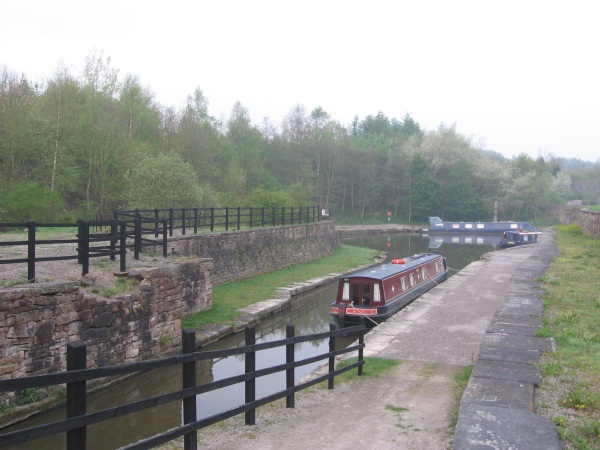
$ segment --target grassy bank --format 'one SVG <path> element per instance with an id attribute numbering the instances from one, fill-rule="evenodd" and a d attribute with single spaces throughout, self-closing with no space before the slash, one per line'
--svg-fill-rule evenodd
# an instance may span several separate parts
<path id="1" fill-rule="evenodd" d="M 197 328 L 207 323 L 227 323 L 233 321 L 238 314 L 238 309 L 274 296 L 277 289 L 295 282 L 301 282 L 335 272 L 343 272 L 374 261 L 378 251 L 366 248 L 342 245 L 330 256 L 304 264 L 295 265 L 288 268 L 244 280 L 237 281 L 214 286 L 213 291 L 213 309 L 183 319 L 183 328 Z"/>
<path id="2" fill-rule="evenodd" d="M 546 307 L 541 335 L 555 338 L 557 350 L 551 354 L 544 354 L 540 362 L 543 378 L 540 388 L 536 393 L 536 405 L 537 413 L 551 419 L 556 425 L 565 449 L 600 449 L 600 239 L 584 236 L 577 225 L 555 227 L 555 241 L 560 253 L 550 265 L 543 280 L 544 295 Z"/>

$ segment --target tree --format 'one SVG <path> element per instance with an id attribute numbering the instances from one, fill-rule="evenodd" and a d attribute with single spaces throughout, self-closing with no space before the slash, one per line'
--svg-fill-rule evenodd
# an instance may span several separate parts
<path id="1" fill-rule="evenodd" d="M 427 162 L 421 154 L 416 154 L 413 160 L 411 176 L 412 217 L 409 217 L 409 222 L 411 219 L 420 220 L 426 220 L 429 216 L 436 215 L 440 215 L 439 212 L 441 206 L 440 195 L 440 185 L 435 179 Z"/>
<path id="2" fill-rule="evenodd" d="M 218 205 L 217 194 L 206 185 L 201 186 L 197 180 L 197 175 L 192 166 L 175 153 L 161 154 L 155 157 L 147 155 L 127 174 L 125 196 L 128 209 L 149 209 L 209 207 Z"/>

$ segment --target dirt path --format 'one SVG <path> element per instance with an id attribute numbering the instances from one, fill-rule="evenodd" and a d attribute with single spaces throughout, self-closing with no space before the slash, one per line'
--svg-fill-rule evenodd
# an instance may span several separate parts
<path id="1" fill-rule="evenodd" d="M 378 378 L 340 384 L 333 390 L 318 388 L 297 395 L 295 409 L 286 409 L 283 401 L 257 409 L 256 426 L 244 426 L 242 415 L 200 431 L 198 435 L 198 448 L 203 449 L 322 449 L 386 449 L 395 448 L 421 450 L 426 449 L 442 450 L 451 448 L 452 432 L 449 426 L 449 416 L 455 401 L 454 396 L 455 376 L 462 367 L 418 361 L 404 361 Z"/>

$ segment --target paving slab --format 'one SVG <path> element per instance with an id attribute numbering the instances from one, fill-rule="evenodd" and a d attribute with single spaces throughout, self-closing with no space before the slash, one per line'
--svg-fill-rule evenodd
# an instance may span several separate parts
<path id="1" fill-rule="evenodd" d="M 477 377 L 500 380 L 514 381 L 524 383 L 530 383 L 537 387 L 541 381 L 541 377 L 539 369 L 535 366 L 530 364 L 515 363 L 503 361 L 499 361 L 479 359 L 475 365 L 472 374 L 473 377 Z"/>
<path id="2" fill-rule="evenodd" d="M 558 450 L 562 448 L 558 435 L 552 422 L 529 411 L 499 407 L 463 404 L 459 414 L 459 423 L 454 437 L 453 450 L 460 450 L 469 449 L 480 450 L 490 449 L 497 450 Z M 466 421 L 471 425 L 467 427 L 460 426 L 460 421 Z"/>
<path id="3" fill-rule="evenodd" d="M 530 383 L 525 383 L 508 380 L 492 379 L 472 376 L 466 389 L 463 394 L 461 403 L 464 405 L 469 404 L 474 405 L 503 407 L 513 409 L 521 409 L 534 412 L 534 385 Z"/>

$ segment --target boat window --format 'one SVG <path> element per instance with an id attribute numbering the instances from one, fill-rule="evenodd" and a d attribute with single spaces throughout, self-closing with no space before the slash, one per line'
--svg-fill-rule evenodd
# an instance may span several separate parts
<path id="1" fill-rule="evenodd" d="M 402 290 L 406 290 L 407 288 L 407 280 L 405 276 L 401 278 L 401 284 Z"/>
<path id="2" fill-rule="evenodd" d="M 459 228 L 460 225 L 458 224 L 452 224 L 452 228 L 456 228 L 455 229 Z"/>
<path id="3" fill-rule="evenodd" d="M 355 304 L 359 304 L 360 302 L 360 294 L 359 290 L 360 286 L 359 284 L 352 284 L 352 293 L 351 302 Z"/>
<path id="4" fill-rule="evenodd" d="M 349 300 L 350 298 L 349 289 L 350 291 L 350 284 L 347 280 L 343 283 L 342 300 Z"/>
<path id="5" fill-rule="evenodd" d="M 518 224 L 511 223 L 510 225 L 511 229 L 516 229 L 518 228 Z"/>
<path id="6" fill-rule="evenodd" d="M 380 285 L 377 283 L 376 282 L 373 286 L 373 301 L 374 303 L 378 303 L 381 302 L 381 298 Z"/>
<path id="7" fill-rule="evenodd" d="M 422 274 L 423 280 L 427 280 L 428 279 L 428 275 L 427 270 L 425 266 L 423 266 L 422 270 Z"/>
<path id="8" fill-rule="evenodd" d="M 486 226 L 484 224 L 478 223 L 477 226 L 478 229 L 482 229 Z"/>
<path id="9" fill-rule="evenodd" d="M 470 229 L 472 229 L 473 225 L 469 223 L 467 224 L 465 224 L 465 228 Z"/>
<path id="10" fill-rule="evenodd" d="M 436 261 L 435 264 L 436 273 L 439 273 L 440 271 L 440 265 L 439 261 Z"/>
<path id="11" fill-rule="evenodd" d="M 415 285 L 415 277 L 414 272 L 409 274 L 410 283 L 411 287 Z"/>

